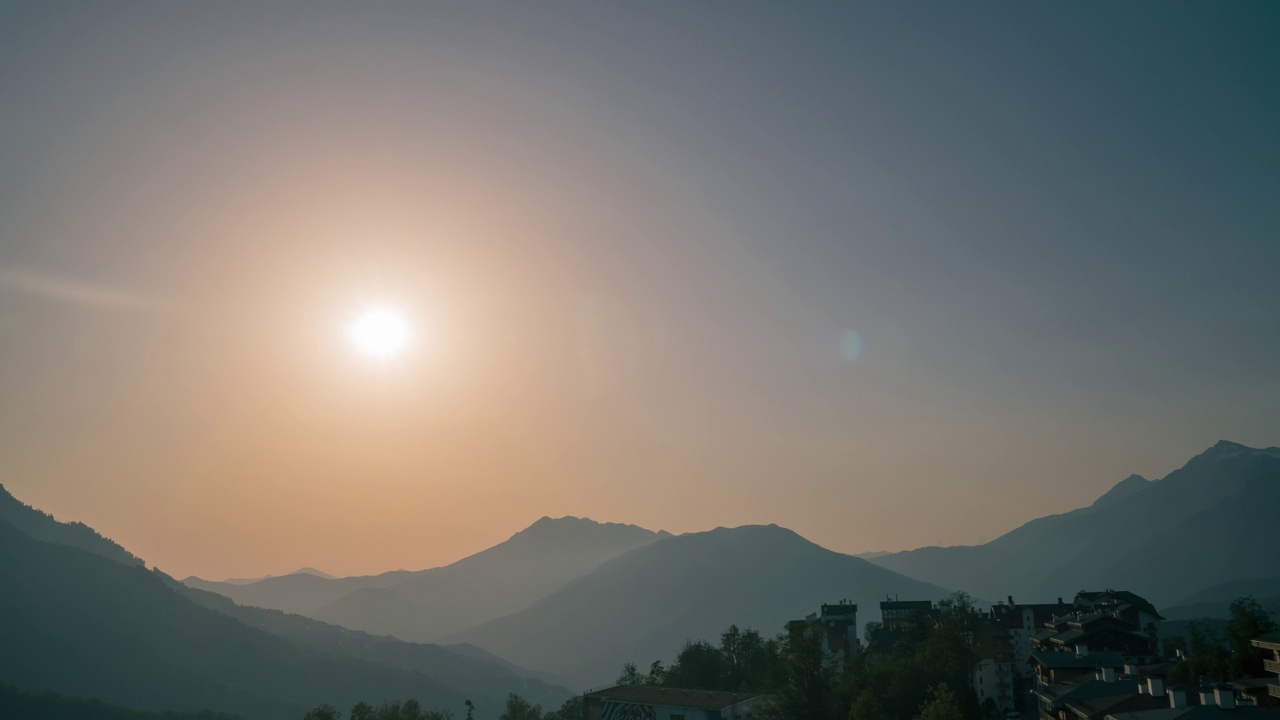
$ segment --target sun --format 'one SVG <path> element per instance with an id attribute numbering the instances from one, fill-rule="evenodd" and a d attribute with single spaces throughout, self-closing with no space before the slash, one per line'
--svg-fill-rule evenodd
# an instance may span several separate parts
<path id="1" fill-rule="evenodd" d="M 411 338 L 410 324 L 406 315 L 402 310 L 391 306 L 373 306 L 365 309 L 356 315 L 347 327 L 347 336 L 356 350 L 369 357 L 382 360 L 392 359 L 402 354 L 407 347 Z"/>

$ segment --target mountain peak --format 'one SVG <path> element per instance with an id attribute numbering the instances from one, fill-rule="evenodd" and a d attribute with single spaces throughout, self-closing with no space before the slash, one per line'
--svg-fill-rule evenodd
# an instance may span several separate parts
<path id="1" fill-rule="evenodd" d="M 1264 449 L 1254 448 L 1238 443 L 1226 440 L 1220 440 L 1212 446 L 1192 459 L 1190 462 L 1203 461 L 1220 461 L 1256 455 L 1265 455 L 1280 458 L 1280 448 L 1270 447 Z"/>
<path id="2" fill-rule="evenodd" d="M 633 533 L 650 534 L 664 537 L 669 534 L 664 531 L 652 531 L 632 524 L 614 523 L 601 523 L 586 517 L 568 515 L 558 518 L 544 516 L 517 533 L 513 537 L 575 536 L 590 533 Z"/>
<path id="3" fill-rule="evenodd" d="M 1132 474 L 1118 483 L 1096 500 L 1091 507 L 1096 508 L 1104 507 L 1130 496 L 1145 489 L 1151 485 L 1151 481 L 1137 474 Z"/>

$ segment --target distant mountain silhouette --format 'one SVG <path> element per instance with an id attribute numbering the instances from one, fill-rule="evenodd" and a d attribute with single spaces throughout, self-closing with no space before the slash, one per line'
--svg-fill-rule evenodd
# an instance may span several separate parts
<path id="1" fill-rule="evenodd" d="M 1230 602 L 1240 597 L 1251 596 L 1256 598 L 1271 597 L 1280 597 L 1280 575 L 1271 577 L 1240 579 L 1205 587 L 1179 600 L 1177 605 L 1187 605 L 1212 602 Z"/>
<path id="2" fill-rule="evenodd" d="M 850 599 L 861 605 L 859 621 L 879 619 L 878 601 L 893 592 L 905 598 L 936 599 L 947 595 L 947 590 L 893 573 L 861 559 L 829 551 L 784 528 L 770 525 L 741 527 L 670 537 L 621 555 L 520 612 L 454 636 L 524 665 L 536 665 L 566 678 L 572 688 L 581 689 L 613 681 L 628 660 L 645 665 L 658 658 L 669 662 L 687 639 L 715 639 L 731 623 L 756 629 L 769 637 L 784 630 L 785 622 L 818 610 L 820 604 Z"/>
<path id="3" fill-rule="evenodd" d="M 208 708 L 261 720 L 294 720 L 322 701 L 346 709 L 358 701 L 417 698 L 426 707 L 460 712 L 465 698 L 476 702 L 479 717 L 496 718 L 508 692 L 528 693 L 561 702 L 568 694 L 516 675 L 498 663 L 450 651 L 369 636 L 286 615 L 235 606 L 220 597 L 205 598 L 209 605 L 225 604 L 219 611 L 198 604 L 187 596 L 196 593 L 157 571 L 148 571 L 138 563 L 123 563 L 77 547 L 38 540 L 10 522 L 0 522 L 0 637 L 5 639 L 0 657 L 0 678 L 26 692 L 51 691 L 74 697 L 92 698 L 138 710 L 193 711 Z M 41 524 L 41 533 L 85 541 L 84 530 L 61 531 Z"/>
<path id="4" fill-rule="evenodd" d="M 113 541 L 104 537 L 84 524 L 76 522 L 65 523 L 57 521 L 50 515 L 21 502 L 0 485 L 0 524 L 8 524 L 34 538 L 55 544 L 78 548 L 127 565 L 144 565 L 143 561 L 135 556 Z"/>
<path id="5" fill-rule="evenodd" d="M 1280 508 L 1280 448 L 1255 449 L 1222 440 L 1158 482 L 1135 476 L 1126 479 L 1087 508 L 1034 520 L 984 545 L 925 548 L 873 558 L 874 563 L 912 577 L 968 591 L 983 598 L 1012 596 L 1024 602 L 1044 601 L 1088 588 L 1128 588 L 1162 606 L 1178 600 L 1206 586 L 1252 577 L 1276 567 L 1275 549 L 1280 541 L 1280 524 L 1273 521 Z"/>
<path id="6" fill-rule="evenodd" d="M 284 638 L 298 645 L 322 651 L 330 655 L 345 655 L 389 666 L 422 673 L 455 689 L 472 695 L 502 697 L 509 692 L 516 692 L 532 703 L 539 703 L 547 707 L 558 707 L 569 694 L 561 687 L 563 680 L 546 673 L 525 669 L 470 644 L 439 645 L 405 642 L 392 637 L 372 635 L 281 611 L 239 605 L 222 595 L 186 586 L 160 573 L 162 580 L 198 604 L 234 618 L 247 625 Z"/>
<path id="7" fill-rule="evenodd" d="M 242 604 L 291 611 L 345 627 L 417 641 L 432 641 L 522 609 L 616 556 L 670 535 L 629 525 L 596 522 L 585 518 L 567 517 L 556 519 L 544 517 L 504 542 L 445 567 L 416 572 L 399 571 L 376 576 L 328 580 L 308 575 L 293 575 L 245 585 L 210 583 L 192 577 L 183 582 L 190 586 L 222 594 Z"/>
<path id="8" fill-rule="evenodd" d="M 302 574 L 307 575 L 311 575 L 325 579 L 332 580 L 337 579 L 337 577 L 314 568 L 304 567 L 284 576 L 269 575 L 253 578 L 230 578 L 219 581 L 205 581 L 195 576 L 191 576 L 182 582 L 193 581 L 194 585 L 207 584 L 215 584 L 220 583 L 234 585 L 247 585 L 275 578 Z"/>

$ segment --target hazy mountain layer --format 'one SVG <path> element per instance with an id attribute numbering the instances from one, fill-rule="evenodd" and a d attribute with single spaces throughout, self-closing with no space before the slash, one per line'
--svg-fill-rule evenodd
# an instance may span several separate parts
<path id="1" fill-rule="evenodd" d="M 1228 603 L 1237 598 L 1247 596 L 1252 596 L 1256 598 L 1273 597 L 1280 597 L 1280 576 L 1259 578 L 1249 578 L 1231 581 L 1202 588 L 1179 601 L 1177 605 L 1190 605 L 1202 603 L 1224 602 Z"/>
<path id="2" fill-rule="evenodd" d="M 849 599 L 861 606 L 860 622 L 879 619 L 878 602 L 888 594 L 900 594 L 903 598 L 934 599 L 946 596 L 947 590 L 899 575 L 857 558 L 830 551 L 778 526 L 751 526 L 671 537 L 621 555 L 523 611 L 455 636 L 524 665 L 539 666 L 566 678 L 576 690 L 612 682 L 627 661 L 646 665 L 657 658 L 669 662 L 687 639 L 716 639 L 729 624 L 755 628 L 769 637 L 783 630 L 785 622 L 818 610 L 820 604 Z"/>
<path id="3" fill-rule="evenodd" d="M 1034 520 L 983 546 L 931 547 L 874 558 L 872 562 L 904 574 L 987 597 L 1013 596 L 1022 601 L 1040 601 L 1073 594 L 1080 589 L 1129 588 L 1160 605 L 1176 601 L 1206 586 L 1275 572 L 1280 566 L 1275 555 L 1280 529 L 1274 518 L 1280 509 L 1280 448 L 1257 450 L 1223 440 L 1159 482 L 1149 482 L 1132 475 L 1088 508 Z"/>
<path id="4" fill-rule="evenodd" d="M 185 584 L 231 597 L 240 604 L 287 610 L 346 627 L 416 641 L 432 641 L 522 609 L 618 555 L 669 535 L 629 525 L 602 523 L 567 516 L 559 519 L 544 518 L 502 543 L 445 567 L 417 572 L 400 571 L 376 576 L 328 580 L 311 575 L 293 575 L 242 585 L 207 582 L 188 577 Z"/>
<path id="5" fill-rule="evenodd" d="M 93 698 L 140 710 L 193 711 L 209 708 L 261 720 L 294 720 L 309 708 L 326 701 L 344 709 L 361 700 L 417 699 L 427 706 L 460 712 L 465 698 L 475 701 L 481 717 L 496 717 L 508 692 L 522 692 L 556 703 L 568 696 L 564 691 L 520 678 L 496 662 L 432 647 L 367 636 L 294 616 L 235 606 L 215 595 L 204 599 L 224 612 L 201 606 L 185 596 L 199 591 L 183 588 L 163 574 L 71 546 L 39 541 L 9 522 L 0 523 L 0 637 L 4 638 L 4 652 L 0 652 L 0 678 L 24 691 L 51 691 L 71 696 Z M 87 537 L 77 530 L 73 540 Z M 251 627 L 233 614 L 260 627 Z"/>

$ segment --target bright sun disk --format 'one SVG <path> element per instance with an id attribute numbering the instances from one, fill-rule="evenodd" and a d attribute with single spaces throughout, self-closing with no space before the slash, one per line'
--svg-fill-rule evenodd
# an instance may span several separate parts
<path id="1" fill-rule="evenodd" d="M 368 308 L 359 314 L 350 324 L 347 329 L 348 337 L 357 350 L 368 356 L 379 359 L 389 359 L 401 353 L 408 344 L 410 337 L 410 329 L 408 321 L 404 313 L 395 308 L 383 306 Z"/>

